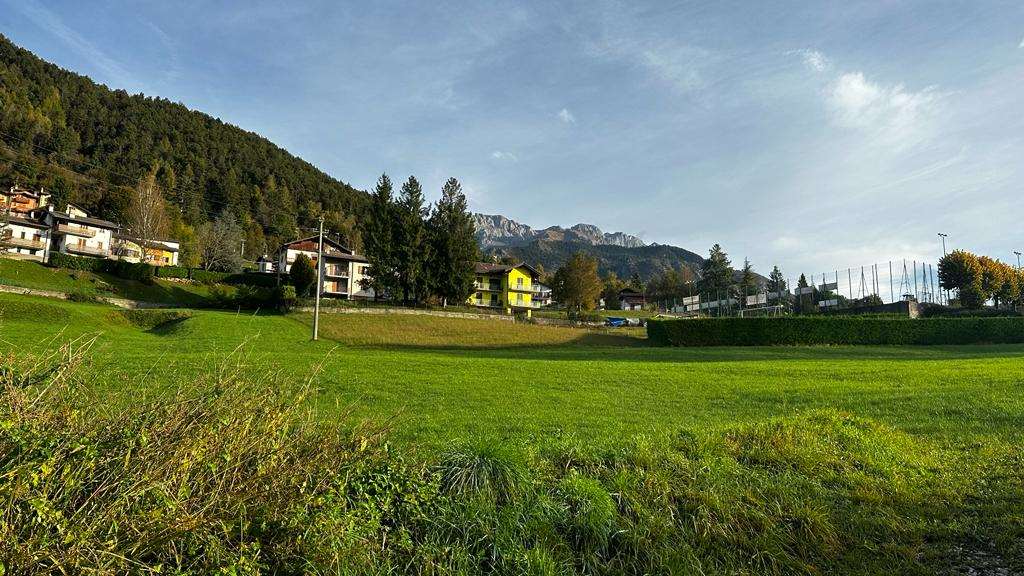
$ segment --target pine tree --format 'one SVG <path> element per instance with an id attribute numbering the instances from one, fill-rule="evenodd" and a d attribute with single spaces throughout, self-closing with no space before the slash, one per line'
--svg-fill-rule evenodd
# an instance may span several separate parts
<path id="1" fill-rule="evenodd" d="M 454 178 L 450 178 L 443 186 L 441 196 L 433 209 L 428 225 L 431 250 L 431 258 L 429 262 L 430 283 L 434 291 L 444 304 L 464 302 L 473 291 L 475 263 L 480 259 L 479 248 L 475 238 L 475 227 L 459 182 Z"/>
<path id="2" fill-rule="evenodd" d="M 718 243 L 710 249 L 709 258 L 702 263 L 701 270 L 701 291 L 708 293 L 710 297 L 719 298 L 719 295 L 728 298 L 734 283 L 734 273 L 727 255 Z"/>
<path id="3" fill-rule="evenodd" d="M 429 246 L 425 221 L 428 211 L 424 204 L 422 187 L 413 175 L 402 186 L 395 208 L 395 252 L 398 283 L 406 303 L 424 301 L 428 291 L 426 269 Z"/>
<path id="4" fill-rule="evenodd" d="M 364 223 L 364 242 L 367 260 L 369 261 L 369 278 L 363 281 L 363 289 L 373 289 L 375 300 L 397 293 L 398 287 L 394 241 L 395 237 L 394 216 L 396 210 L 393 198 L 392 183 L 387 175 L 383 174 L 378 180 L 371 197 L 371 202 Z"/>
<path id="5" fill-rule="evenodd" d="M 755 294 L 759 291 L 753 269 L 749 259 L 745 259 L 741 275 L 739 287 L 739 299 L 741 307 L 746 305 L 746 297 Z"/>
<path id="6" fill-rule="evenodd" d="M 776 264 L 769 276 L 769 279 L 766 285 L 767 289 L 770 293 L 777 294 L 787 290 L 786 282 L 782 273 Z"/>

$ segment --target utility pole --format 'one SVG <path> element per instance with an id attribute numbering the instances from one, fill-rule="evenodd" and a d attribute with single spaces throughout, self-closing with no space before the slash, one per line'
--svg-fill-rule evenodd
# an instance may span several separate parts
<path id="1" fill-rule="evenodd" d="M 1015 254 L 1017 258 L 1018 270 L 1022 269 L 1021 268 L 1021 257 L 1022 253 L 1019 251 L 1014 251 L 1014 255 Z"/>
<path id="2" fill-rule="evenodd" d="M 313 334 L 312 338 L 314 341 L 318 340 L 318 330 L 320 306 L 320 300 L 322 288 L 323 245 L 323 226 L 324 220 L 322 214 L 319 219 L 319 228 L 318 251 L 317 263 L 316 284 L 315 301 L 313 325 Z"/>

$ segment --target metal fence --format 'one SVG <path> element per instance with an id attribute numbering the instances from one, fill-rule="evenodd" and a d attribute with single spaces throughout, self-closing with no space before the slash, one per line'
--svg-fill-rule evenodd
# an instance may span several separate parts
<path id="1" fill-rule="evenodd" d="M 694 315 L 726 316 L 777 315 L 793 310 L 806 311 L 824 311 L 855 306 L 885 304 L 908 300 L 924 303 L 947 304 L 955 295 L 941 289 L 939 285 L 937 263 L 901 259 L 816 273 L 803 273 L 807 286 L 800 286 L 800 274 L 785 276 L 785 288 L 772 290 L 762 282 L 757 290 L 750 293 L 732 293 L 717 291 L 701 291 L 697 289 L 698 282 L 694 282 L 692 295 L 676 299 L 668 308 L 670 312 Z"/>

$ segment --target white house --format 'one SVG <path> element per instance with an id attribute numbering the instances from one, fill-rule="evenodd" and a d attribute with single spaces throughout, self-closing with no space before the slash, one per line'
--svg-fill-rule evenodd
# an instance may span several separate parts
<path id="1" fill-rule="evenodd" d="M 368 260 L 350 249 L 324 236 L 323 243 L 323 285 L 322 296 L 349 299 L 366 299 L 375 297 L 372 289 L 363 289 L 361 280 L 368 278 Z M 276 270 L 283 274 L 289 273 L 295 260 L 300 254 L 304 254 L 316 267 L 318 251 L 318 236 L 312 236 L 285 244 L 279 249 Z"/>
<path id="2" fill-rule="evenodd" d="M 3 241 L 7 252 L 25 259 L 44 261 L 50 249 L 50 230 L 48 225 L 37 219 L 11 214 L 6 219 L 6 224 L 0 233 L 5 237 Z"/>
<path id="3" fill-rule="evenodd" d="M 52 205 L 48 206 L 48 210 L 42 213 L 42 221 L 52 230 L 50 251 L 103 258 L 111 257 L 113 234 L 120 229 L 119 225 L 105 220 L 89 217 L 87 213 L 74 205 L 68 203 L 66 212 L 57 212 Z"/>

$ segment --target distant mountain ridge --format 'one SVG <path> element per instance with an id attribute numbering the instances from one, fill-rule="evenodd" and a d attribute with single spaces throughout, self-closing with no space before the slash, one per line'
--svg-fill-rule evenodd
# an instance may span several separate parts
<path id="1" fill-rule="evenodd" d="M 620 278 L 628 278 L 635 274 L 648 280 L 670 269 L 678 270 L 683 267 L 698 270 L 704 258 L 688 250 L 670 245 L 646 244 L 637 237 L 622 232 L 606 233 L 596 226 L 589 224 L 577 224 L 568 228 L 556 226 L 538 230 L 500 215 L 474 214 L 474 222 L 477 228 L 476 237 L 484 254 L 496 258 L 510 258 L 542 266 L 551 273 L 578 251 L 597 258 L 600 275 L 615 272 Z"/>
<path id="2" fill-rule="evenodd" d="M 476 237 L 482 249 L 500 248 L 522 246 L 537 240 L 545 240 L 583 243 L 593 245 L 607 245 L 634 248 L 644 247 L 645 243 L 637 237 L 621 232 L 605 233 L 595 225 L 579 223 L 567 229 L 559 226 L 554 226 L 538 230 L 500 215 L 473 214 L 476 229 Z"/>

